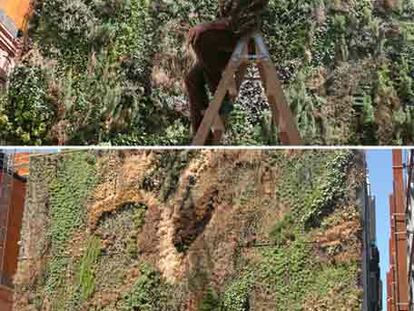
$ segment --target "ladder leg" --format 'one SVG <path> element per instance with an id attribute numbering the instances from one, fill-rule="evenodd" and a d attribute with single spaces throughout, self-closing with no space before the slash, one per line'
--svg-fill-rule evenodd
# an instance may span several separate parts
<path id="1" fill-rule="evenodd" d="M 257 67 L 261 78 L 263 87 L 265 91 L 266 93 L 267 91 L 268 86 L 267 83 L 266 74 L 262 66 L 259 62 Z"/>
<path id="2" fill-rule="evenodd" d="M 249 63 L 245 61 L 240 64 L 238 69 L 235 73 L 235 77 L 231 81 L 228 91 L 229 96 L 231 101 L 235 102 L 240 91 L 240 88 L 246 74 Z M 223 135 L 227 126 L 228 117 L 220 116 L 216 116 L 213 127 L 213 139 L 212 143 L 215 145 L 219 145 Z"/>
<path id="3" fill-rule="evenodd" d="M 242 62 L 235 74 L 235 79 L 232 80 L 229 87 L 229 96 L 231 100 L 235 101 L 239 93 L 241 85 L 243 81 L 247 71 L 248 66 L 249 66 L 248 62 Z"/>
<path id="4" fill-rule="evenodd" d="M 239 69 L 236 74 L 236 84 L 238 93 L 240 89 L 242 83 L 246 74 L 249 64 L 248 62 L 244 62 L 240 65 Z"/>
<path id="5" fill-rule="evenodd" d="M 270 102 L 268 95 L 267 90 L 269 86 L 267 84 L 265 72 L 260 64 L 258 64 L 258 68 L 261 79 L 263 83 L 262 84 L 266 97 L 267 97 L 271 112 L 271 117 L 272 115 L 271 122 L 271 130 L 272 132 L 276 129 L 278 128 L 278 124 L 279 112 L 276 105 L 274 103 Z M 286 144 L 288 145 L 290 143 L 287 143 L 288 139 L 284 133 L 284 132 L 280 131 L 278 132 L 279 140 L 282 144 Z"/>
<path id="6" fill-rule="evenodd" d="M 217 145 L 221 143 L 220 142 L 225 130 L 225 126 L 224 121 L 225 121 L 222 116 L 217 116 L 214 121 L 212 128 L 212 137 L 211 142 L 213 145 Z"/>
<path id="7" fill-rule="evenodd" d="M 259 33 L 253 34 L 254 42 L 255 55 L 249 55 L 250 38 L 245 38 L 238 43 L 228 64 L 223 74 L 212 101 L 208 108 L 193 140 L 192 144 L 197 146 L 205 144 L 208 137 L 211 136 L 211 142 L 215 144 L 219 142 L 225 130 L 225 126 L 219 112 L 224 99 L 228 93 L 233 101 L 236 99 L 248 67 L 251 60 L 256 60 L 265 91 L 272 113 L 272 120 L 273 124 L 278 126 L 279 130 L 280 141 L 284 145 L 298 145 L 302 144 L 300 134 L 294 117 L 290 109 L 285 96 L 275 68 L 272 63 L 268 52 L 265 46 L 263 39 Z"/>
<path id="8" fill-rule="evenodd" d="M 235 73 L 235 78 L 231 80 L 229 85 L 228 94 L 230 98 L 233 102 L 236 101 L 238 95 L 248 67 L 249 66 L 248 62 L 242 62 L 238 69 Z M 212 143 L 217 146 L 220 142 L 227 126 L 228 116 L 218 115 L 215 119 L 212 129 L 213 135 Z"/>
<path id="9" fill-rule="evenodd" d="M 234 81 L 234 76 L 241 63 L 241 59 L 237 61 L 231 60 L 230 61 L 222 76 L 222 78 L 214 95 L 213 100 L 206 111 L 205 115 L 195 136 L 192 144 L 197 146 L 204 145 L 209 134 L 214 121 L 218 114 L 224 99 L 226 95 L 228 90 L 231 86 L 232 81 Z"/>
<path id="10" fill-rule="evenodd" d="M 217 130 L 212 132 L 210 143 L 209 145 L 211 145 L 216 146 L 220 144 L 223 134 L 224 134 L 223 131 L 219 130 Z"/>
<path id="11" fill-rule="evenodd" d="M 261 74 L 262 80 L 266 81 L 265 86 L 266 95 L 268 99 L 271 109 L 274 122 L 278 125 L 280 134 L 280 140 L 283 145 L 300 145 L 302 142 L 298 128 L 297 128 L 295 119 L 289 107 L 280 82 L 277 76 L 276 70 L 270 60 L 264 60 L 257 63 Z"/>

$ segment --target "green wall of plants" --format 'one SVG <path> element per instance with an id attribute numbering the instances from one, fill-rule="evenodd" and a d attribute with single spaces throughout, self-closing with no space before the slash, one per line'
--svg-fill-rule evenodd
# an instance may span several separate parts
<path id="1" fill-rule="evenodd" d="M 155 207 L 128 200 L 109 212 L 104 212 L 92 230 L 87 221 L 95 191 L 105 189 L 101 187 L 117 173 L 108 160 L 111 154 L 79 151 L 54 156 L 34 162 L 26 214 L 43 207 L 47 222 L 41 244 L 48 246 L 39 248 L 43 255 L 39 261 L 43 272 L 30 284 L 19 284 L 16 288 L 16 297 L 29 293 L 31 298 L 25 302 L 27 308 L 62 310 L 185 310 L 189 300 L 198 301 L 198 310 L 245 311 L 265 306 L 269 309 L 284 307 L 293 310 L 337 310 L 338 306 L 345 306 L 349 310 L 361 310 L 362 292 L 359 283 L 361 268 L 360 206 L 356 203 L 356 195 L 362 184 L 362 155 L 357 151 L 301 151 L 290 153 L 279 151 L 252 151 L 251 161 L 235 152 L 217 153 L 217 170 L 199 173 L 198 177 L 181 178 L 183 171 L 194 161 L 208 161 L 201 152 L 175 151 L 162 151 L 153 153 L 150 168 L 130 185 L 160 199 Z M 209 198 L 205 203 L 207 207 L 215 202 L 230 206 L 226 212 L 236 218 L 225 226 L 216 216 L 180 250 L 172 241 L 167 240 L 181 257 L 197 253 L 199 261 L 191 261 L 192 269 L 182 262 L 183 274 L 173 283 L 167 281 L 158 265 L 158 260 L 167 255 L 160 250 L 156 231 L 161 222 L 158 213 L 174 206 L 177 212 L 198 196 Z M 356 228 L 338 244 L 322 246 L 316 237 L 323 235 L 333 236 L 338 233 L 325 233 L 346 222 Z M 220 284 L 212 281 L 223 270 L 214 270 L 204 261 L 217 251 L 216 246 L 220 248 L 217 260 L 223 260 L 221 252 L 233 253 L 231 260 L 224 265 L 227 274 Z M 264 168 L 275 176 L 267 182 L 256 180 Z M 219 240 L 227 241 L 237 231 L 235 245 L 224 249 Z M 178 213 L 171 223 L 193 221 Z M 34 185 L 43 185 L 47 181 L 43 195 L 34 189 Z M 177 188 L 187 185 L 181 199 L 177 199 Z M 197 193 L 199 183 L 204 183 L 204 193 Z M 144 248 L 139 247 L 143 240 L 153 244 Z M 194 215 L 203 211 L 200 206 L 187 205 L 198 211 Z M 206 178 L 216 181 L 211 186 Z M 263 194 L 263 187 L 268 187 L 267 194 Z M 349 253 L 352 247 L 357 247 L 353 254 Z M 124 154 L 119 158 L 129 157 Z"/>
<path id="2" fill-rule="evenodd" d="M 12 74 L 8 92 L 0 97 L 0 138 L 14 144 L 48 144 L 57 142 L 71 144 L 99 143 L 118 144 L 184 144 L 190 142 L 189 121 L 181 112 L 186 110 L 187 99 L 183 87 L 183 78 L 191 63 L 185 40 L 187 30 L 198 23 L 214 20 L 217 10 L 217 0 L 185 1 L 113 0 L 92 2 L 84 0 L 39 0 L 30 26 L 31 50 Z M 355 2 L 314 0 L 288 1 L 271 0 L 263 21 L 263 31 L 274 61 L 278 66 L 290 104 L 305 142 L 311 144 L 408 144 L 413 142 L 413 95 L 414 33 L 412 0 L 401 1 L 400 7 L 393 11 L 386 11 L 369 0 Z M 258 85 L 248 82 L 243 89 L 244 97 L 240 99 L 232 116 L 232 125 L 226 138 L 226 143 L 239 144 L 277 144 L 277 136 L 270 126 L 269 112 L 260 98 Z"/>

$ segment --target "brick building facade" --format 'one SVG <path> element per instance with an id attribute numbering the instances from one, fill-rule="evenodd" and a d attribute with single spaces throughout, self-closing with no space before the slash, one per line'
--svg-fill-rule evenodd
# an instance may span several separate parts
<path id="1" fill-rule="evenodd" d="M 15 65 L 16 58 L 18 57 L 20 43 L 19 32 L 26 29 L 27 18 L 30 11 L 31 0 L 2 0 L 0 3 L 0 85 L 4 85 L 8 75 Z"/>

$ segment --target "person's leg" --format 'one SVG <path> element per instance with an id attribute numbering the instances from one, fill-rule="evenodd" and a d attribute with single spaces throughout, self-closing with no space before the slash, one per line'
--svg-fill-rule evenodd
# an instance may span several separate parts
<path id="1" fill-rule="evenodd" d="M 197 132 L 199 126 L 203 118 L 202 111 L 206 109 L 209 101 L 206 89 L 206 84 L 203 65 L 198 61 L 192 68 L 187 75 L 185 79 L 185 83 L 189 98 L 190 111 L 190 115 L 192 126 L 193 135 Z"/>

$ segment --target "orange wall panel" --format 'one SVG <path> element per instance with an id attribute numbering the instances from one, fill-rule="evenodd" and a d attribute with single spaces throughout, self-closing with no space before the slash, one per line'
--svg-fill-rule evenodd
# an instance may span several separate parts
<path id="1" fill-rule="evenodd" d="M 0 0 L 0 9 L 2 9 L 14 22 L 19 29 L 23 28 L 27 14 L 28 14 L 30 8 L 30 4 L 31 0 Z"/>

